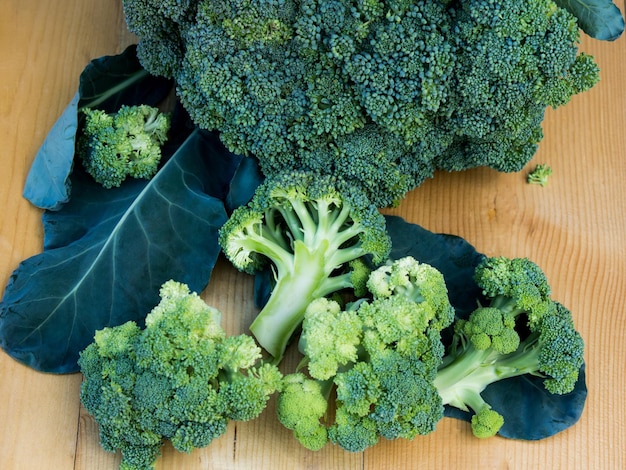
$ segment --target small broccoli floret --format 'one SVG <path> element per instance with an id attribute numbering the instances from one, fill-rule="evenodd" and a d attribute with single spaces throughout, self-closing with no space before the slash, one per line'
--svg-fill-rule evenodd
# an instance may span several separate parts
<path id="1" fill-rule="evenodd" d="M 219 241 L 226 255 L 237 268 L 252 273 L 269 265 L 274 273 L 275 283 L 268 301 L 251 325 L 250 330 L 261 346 L 277 360 L 281 358 L 289 340 L 302 321 L 307 307 L 314 300 L 354 286 L 350 262 L 369 255 L 376 264 L 385 259 L 390 249 L 390 241 L 386 232 L 384 218 L 359 191 L 332 177 L 301 172 L 283 174 L 266 180 L 257 190 L 249 205 L 237 208 L 221 229 Z"/>
<path id="2" fill-rule="evenodd" d="M 307 365 L 307 384 L 318 384 L 318 390 L 329 390 L 324 395 L 328 401 L 334 398 L 336 411 L 334 419 L 315 414 L 315 427 L 322 425 L 328 434 L 328 440 L 351 452 L 361 451 L 377 443 L 380 437 L 387 439 L 410 438 L 432 432 L 443 415 L 441 399 L 433 383 L 444 352 L 440 332 L 454 319 L 442 275 L 432 267 L 421 267 L 414 258 L 403 258 L 373 271 L 367 284 L 373 286 L 385 285 L 384 296 L 372 291 L 374 298 L 363 298 L 342 309 L 336 301 L 322 299 L 316 300 L 305 313 L 300 344 L 304 358 L 300 365 Z M 292 373 L 299 382 L 304 376 L 303 371 Z M 279 395 L 279 403 L 285 393 L 284 389 Z M 306 413 L 296 409 L 292 413 Z"/>
<path id="3" fill-rule="evenodd" d="M 195 448 L 206 446 L 224 433 L 230 420 L 246 421 L 256 418 L 264 409 L 269 398 L 282 384 L 282 375 L 275 366 L 260 362 L 261 350 L 248 335 L 227 336 L 220 325 L 220 312 L 209 306 L 195 293 L 190 293 L 186 285 L 169 280 L 161 288 L 161 301 L 147 316 L 145 330 L 133 322 L 97 331 L 93 342 L 81 353 L 79 362 L 84 378 L 81 388 L 81 402 L 99 425 L 102 447 L 110 451 L 122 450 L 122 469 L 151 469 L 166 438 L 179 451 L 189 452 Z"/>
<path id="4" fill-rule="evenodd" d="M 418 262 L 415 258 L 408 256 L 394 261 L 373 271 L 367 283 L 368 289 L 376 299 L 384 299 L 398 296 L 409 299 L 417 304 L 429 309 L 425 313 L 426 321 L 431 322 L 436 328 L 442 329 L 450 324 L 454 317 L 454 312 L 449 303 L 447 288 L 443 276 L 438 270 L 427 264 Z"/>
<path id="5" fill-rule="evenodd" d="M 328 441 L 328 432 L 322 421 L 326 415 L 328 408 L 329 383 L 325 383 L 307 378 L 303 373 L 293 373 L 285 376 L 280 394 L 277 400 L 277 416 L 281 424 L 294 433 L 294 437 L 305 447 L 310 450 L 318 450 L 325 446 Z"/>
<path id="6" fill-rule="evenodd" d="M 525 258 L 508 259 L 504 257 L 484 258 L 476 268 L 475 279 L 490 304 L 474 311 L 467 320 L 457 320 L 454 326 L 455 337 L 437 373 L 434 384 L 442 398 L 443 403 L 466 411 L 473 411 L 472 430 L 479 437 L 488 437 L 497 433 L 505 419 L 485 401 L 481 394 L 489 384 L 509 378 L 528 374 L 542 378 L 543 384 L 548 392 L 556 394 L 569 393 L 575 388 L 583 362 L 584 343 L 579 333 L 575 330 L 571 313 L 561 304 L 550 299 L 550 289 L 545 275 L 537 265 Z"/>
<path id="7" fill-rule="evenodd" d="M 538 164 L 533 170 L 528 173 L 527 178 L 527 182 L 531 184 L 537 184 L 541 186 L 546 186 L 548 182 L 549 177 L 552 173 L 552 168 L 545 164 Z"/>
<path id="8" fill-rule="evenodd" d="M 491 409 L 489 405 L 485 404 L 471 417 L 471 427 L 474 435 L 479 438 L 486 438 L 495 436 L 504 423 L 504 418 L 497 412 Z"/>
<path id="9" fill-rule="evenodd" d="M 86 171 L 99 183 L 106 188 L 117 187 L 128 177 L 149 179 L 156 174 L 161 157 L 161 146 L 165 143 L 170 126 L 170 116 L 166 113 L 162 113 L 156 108 L 145 105 L 129 106 L 124 105 L 114 114 L 108 114 L 101 110 L 86 108 L 82 110 L 85 116 L 85 123 L 83 131 L 78 140 L 78 152 Z"/>
<path id="10" fill-rule="evenodd" d="M 515 316 L 509 313 L 496 308 L 488 307 L 481 307 L 473 312 L 467 321 L 463 320 L 459 320 L 454 324 L 458 334 L 463 334 L 466 339 L 471 342 L 472 346 L 479 350 L 485 350 L 491 348 L 501 353 L 509 353 L 514 351 L 519 347 L 520 339 L 518 334 L 515 330 Z"/>
<path id="11" fill-rule="evenodd" d="M 326 380 L 336 375 L 339 368 L 347 364 L 356 362 L 358 358 L 361 328 L 361 321 L 355 311 L 342 311 L 341 307 L 337 302 L 324 298 L 320 298 L 313 301 L 308 307 L 304 314 L 303 329 L 299 342 L 299 350 L 307 357 L 309 373 L 318 380 Z"/>
<path id="12" fill-rule="evenodd" d="M 377 424 L 373 419 L 366 415 L 362 416 L 351 413 L 344 407 L 337 407 L 334 425 L 328 430 L 329 438 L 331 441 L 345 450 L 351 452 L 360 452 L 369 447 L 376 445 L 380 438 Z"/>

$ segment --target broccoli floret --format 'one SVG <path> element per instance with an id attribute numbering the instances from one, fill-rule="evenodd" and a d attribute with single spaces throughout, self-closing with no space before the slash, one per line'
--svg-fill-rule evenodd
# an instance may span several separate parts
<path id="1" fill-rule="evenodd" d="M 193 18 L 201 0 L 123 0 L 123 9 L 128 29 L 141 38 L 137 47 L 137 55 L 143 67 L 151 74 L 168 78 L 173 78 L 181 66 L 182 59 L 186 48 L 184 39 L 185 33 Z"/>
<path id="2" fill-rule="evenodd" d="M 316 402 L 324 397 L 329 403 L 332 399 L 336 405 L 334 419 L 316 412 L 314 423 L 316 429 L 321 426 L 327 431 L 327 440 L 349 451 L 356 452 L 376 444 L 381 437 L 388 439 L 404 438 L 409 439 L 432 432 L 443 415 L 441 399 L 433 383 L 444 352 L 440 332 L 453 321 L 453 310 L 448 300 L 443 276 L 432 267 L 418 263 L 414 258 L 406 257 L 374 270 L 367 284 L 372 287 L 371 297 L 359 299 L 343 308 L 334 300 L 320 299 L 311 303 L 305 314 L 299 350 L 305 355 L 299 367 L 306 367 L 307 377 L 301 370 L 286 376 L 286 380 L 293 375 L 297 381 L 305 380 L 311 389 L 317 384 Z M 302 405 L 289 410 L 281 408 L 278 415 L 281 422 L 291 429 L 305 411 L 305 399 L 300 399 Z M 295 437 L 307 447 L 311 443 L 294 432 Z M 279 404 L 285 393 L 285 386 L 279 394 Z M 287 396 L 287 404 L 297 400 Z"/>
<path id="3" fill-rule="evenodd" d="M 307 378 L 304 374 L 296 372 L 285 376 L 277 402 L 277 416 L 282 425 L 293 432 L 296 439 L 307 449 L 316 451 L 325 446 L 328 441 L 328 431 L 322 422 L 328 410 L 328 399 L 330 382 L 322 382 Z"/>
<path id="4" fill-rule="evenodd" d="M 444 404 L 475 413 L 472 419 L 472 431 L 479 437 L 488 437 L 496 434 L 504 422 L 504 418 L 485 401 L 481 394 L 489 384 L 509 378 L 527 374 L 541 377 L 547 391 L 556 394 L 570 393 L 574 388 L 583 364 L 584 343 L 580 335 L 575 329 L 571 314 L 563 305 L 550 299 L 550 289 L 545 275 L 536 264 L 525 258 L 514 258 L 497 257 L 484 259 L 476 268 L 475 279 L 490 304 L 474 311 L 467 320 L 458 320 L 454 325 L 455 338 L 440 367 L 434 382 Z"/>
<path id="5" fill-rule="evenodd" d="M 207 304 L 184 284 L 168 281 L 160 288 L 161 301 L 146 317 L 144 330 L 133 322 L 95 332 L 94 342 L 81 352 L 79 362 L 84 378 L 81 388 L 81 402 L 99 425 L 102 447 L 109 451 L 122 450 L 122 468 L 133 469 L 152 468 L 166 438 L 179 451 L 189 452 L 195 448 L 206 446 L 224 433 L 230 420 L 246 421 L 256 418 L 264 409 L 269 398 L 282 384 L 282 375 L 276 367 L 261 361 L 261 350 L 248 335 L 227 336 L 220 325 L 221 313 Z"/>
<path id="6" fill-rule="evenodd" d="M 479 438 L 484 438 L 493 437 L 500 430 L 504 423 L 504 419 L 500 414 L 493 410 L 491 408 L 488 404 L 484 404 L 471 418 L 471 427 L 474 435 Z"/>
<path id="7" fill-rule="evenodd" d="M 149 179 L 156 174 L 161 157 L 161 146 L 165 143 L 170 126 L 170 114 L 162 113 L 158 109 L 147 105 L 128 106 L 124 104 L 115 114 L 108 114 L 102 110 L 86 108 L 82 109 L 85 119 L 83 131 L 78 140 L 78 153 L 85 169 L 96 181 L 106 188 L 117 187 L 128 177 Z"/>
<path id="8" fill-rule="evenodd" d="M 358 358 L 360 339 L 361 321 L 355 311 L 343 311 L 338 303 L 323 297 L 312 301 L 305 312 L 302 332 L 299 342 L 299 348 L 308 360 L 308 368 L 312 376 L 321 380 L 326 380 L 336 375 L 339 368 L 347 364 L 356 362 Z"/>
<path id="9" fill-rule="evenodd" d="M 301 324 L 306 310 L 311 301 L 354 286 L 350 262 L 369 255 L 376 264 L 387 258 L 390 248 L 390 243 L 383 216 L 358 190 L 333 177 L 300 172 L 283 174 L 265 180 L 257 190 L 249 204 L 236 209 L 221 229 L 219 240 L 225 254 L 236 267 L 246 272 L 253 273 L 269 265 L 274 273 L 274 284 L 268 301 L 251 325 L 250 330 L 261 346 L 279 362 L 292 335 Z"/>
<path id="10" fill-rule="evenodd" d="M 527 182 L 530 184 L 537 184 L 541 186 L 546 186 L 548 182 L 549 177 L 552 173 L 552 168 L 545 164 L 537 164 L 535 168 L 528 173 L 527 178 Z"/>

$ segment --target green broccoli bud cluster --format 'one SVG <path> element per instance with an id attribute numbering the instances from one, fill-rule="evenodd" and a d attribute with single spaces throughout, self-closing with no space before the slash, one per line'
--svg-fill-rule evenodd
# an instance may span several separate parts
<path id="1" fill-rule="evenodd" d="M 444 353 L 440 332 L 453 321 L 453 310 L 449 302 L 443 277 L 439 271 L 410 257 L 406 257 L 373 271 L 367 286 L 379 286 L 370 298 L 363 298 L 342 308 L 336 301 L 321 298 L 311 303 L 305 313 L 299 347 L 304 357 L 301 367 L 306 367 L 307 375 L 299 371 L 285 378 L 301 385 L 295 388 L 283 387 L 277 402 L 278 419 L 287 427 L 294 430 L 295 437 L 306 447 L 317 449 L 327 442 L 332 442 L 349 451 L 361 451 L 377 443 L 380 437 L 388 439 L 404 438 L 409 439 L 432 432 L 443 415 L 443 405 L 433 382 Z M 308 399 L 320 404 L 322 396 L 328 403 L 334 391 L 335 417 L 330 423 L 325 411 L 309 416 Z M 315 438 L 297 431 L 292 424 L 300 421 L 312 423 Z M 303 393 L 304 385 L 315 392 Z"/>
<path id="2" fill-rule="evenodd" d="M 504 418 L 485 401 L 481 394 L 491 384 L 498 381 L 527 374 L 542 377 L 543 384 L 547 391 L 554 394 L 565 394 L 574 390 L 583 363 L 584 343 L 580 334 L 576 331 L 571 314 L 562 304 L 550 299 L 550 289 L 545 275 L 537 265 L 526 258 L 516 258 L 495 257 L 485 259 L 476 267 L 475 278 L 478 285 L 482 290 L 489 304 L 472 312 L 467 320 L 456 320 L 454 327 L 455 336 L 434 381 L 444 403 L 466 411 L 473 411 L 472 430 L 477 437 L 488 437 L 496 434 L 504 423 Z"/>
<path id="3" fill-rule="evenodd" d="M 104 328 L 95 333 L 94 342 L 81 352 L 79 362 L 84 378 L 81 388 L 81 402 L 98 424 L 103 448 L 110 451 L 122 450 L 122 468 L 152 468 L 165 439 L 170 440 L 176 450 L 183 452 L 206 446 L 224 433 L 230 420 L 248 421 L 257 417 L 265 408 L 269 397 L 282 386 L 282 375 L 276 367 L 261 361 L 261 350 L 249 335 L 228 336 L 220 325 L 221 313 L 207 304 L 184 284 L 169 280 L 161 288 L 161 301 L 146 317 L 144 330 L 132 321 L 115 327 Z"/>
<path id="4" fill-rule="evenodd" d="M 158 108 L 145 105 L 128 106 L 124 104 L 115 114 L 108 114 L 102 110 L 86 108 L 82 109 L 86 121 L 78 140 L 77 151 L 85 169 L 96 181 L 106 188 L 118 187 L 128 177 L 148 179 L 156 174 L 161 157 L 161 147 L 166 141 L 171 122 L 169 114 L 160 112 Z"/>
<path id="5" fill-rule="evenodd" d="M 530 184 L 535 184 L 546 187 L 549 177 L 553 172 L 551 167 L 545 164 L 538 164 L 528 173 L 527 178 L 527 182 Z"/>
<path id="6" fill-rule="evenodd" d="M 485 165 L 501 171 L 519 171 L 533 157 L 543 136 L 542 125 L 546 108 L 564 105 L 575 95 L 594 86 L 600 74 L 592 57 L 578 51 L 580 35 L 576 18 L 552 0 L 512 0 L 505 3 L 488 0 L 457 0 L 451 1 L 255 0 L 224 2 L 196 0 L 157 2 L 153 0 L 124 0 L 128 27 L 139 36 L 138 55 L 144 67 L 153 74 L 174 78 L 182 104 L 199 127 L 220 132 L 221 139 L 232 152 L 258 157 L 264 175 L 301 170 L 332 173 L 362 188 L 377 207 L 392 206 L 440 169 L 455 171 Z"/>

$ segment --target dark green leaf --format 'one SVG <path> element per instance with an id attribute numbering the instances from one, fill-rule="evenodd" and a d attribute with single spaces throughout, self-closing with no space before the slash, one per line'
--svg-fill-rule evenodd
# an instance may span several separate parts
<path id="1" fill-rule="evenodd" d="M 36 155 L 28 175 L 22 195 L 36 206 L 47 210 L 57 210 L 69 200 L 71 190 L 69 178 L 73 168 L 76 134 L 79 125 L 78 112 L 82 107 L 95 107 L 113 113 L 122 105 L 145 104 L 156 105 L 165 98 L 172 88 L 171 81 L 148 75 L 138 62 L 135 51 L 135 46 L 130 46 L 122 54 L 102 57 L 90 62 L 81 74 L 79 90 L 50 131 Z"/>
<path id="2" fill-rule="evenodd" d="M 24 197 L 36 206 L 44 209 L 57 210 L 70 199 L 70 184 L 68 178 L 72 170 L 74 157 L 75 139 L 78 123 L 77 108 L 80 94 L 76 93 L 71 102 L 60 117 L 52 127 L 34 159 L 28 174 L 23 192 Z"/>
<path id="3" fill-rule="evenodd" d="M 624 30 L 624 19 L 620 10 L 611 0 L 555 0 L 556 4 L 572 13 L 577 19 L 580 28 L 588 35 L 596 39 L 612 41 L 620 37 Z"/>
<path id="4" fill-rule="evenodd" d="M 151 181 L 129 180 L 117 188 L 108 190 L 101 187 L 78 168 L 72 173 L 73 197 L 60 211 L 48 212 L 44 218 L 47 250 L 22 262 L 10 279 L 0 306 L 0 344 L 12 357 L 40 371 L 64 373 L 77 371 L 77 354 L 92 341 L 95 330 L 133 320 L 140 322 L 158 301 L 158 291 L 162 283 L 170 279 L 186 283 L 195 291 L 201 291 L 206 285 L 219 252 L 216 233 L 227 218 L 223 202 L 240 158 L 231 154 L 212 136 L 202 131 L 194 131 Z"/>

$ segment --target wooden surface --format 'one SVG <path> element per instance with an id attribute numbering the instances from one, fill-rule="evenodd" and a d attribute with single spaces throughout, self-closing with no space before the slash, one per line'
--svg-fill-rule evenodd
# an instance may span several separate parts
<path id="1" fill-rule="evenodd" d="M 525 184 L 525 174 L 502 174 L 482 169 L 454 174 L 439 174 L 412 193 L 394 213 L 431 230 L 462 235 L 480 251 L 491 255 L 528 256 L 542 266 L 550 279 L 555 298 L 569 307 L 586 342 L 589 399 L 582 418 L 574 427 L 543 442 L 519 442 L 498 438 L 482 441 L 473 438 L 466 423 L 445 418 L 433 434 L 408 441 L 383 442 L 363 453 L 349 454 L 331 446 L 318 453 L 305 451 L 275 422 L 273 403 L 261 419 L 252 423 L 230 425 L 227 434 L 205 449 L 181 455 L 166 447 L 157 469 L 475 469 L 590 469 L 609 470 L 626 468 L 626 336 L 624 324 L 626 289 L 626 200 L 624 188 L 626 177 L 626 37 L 612 43 L 583 39 L 582 48 L 595 56 L 602 70 L 602 80 L 594 89 L 573 99 L 566 107 L 546 113 L 544 142 L 532 163 L 547 162 L 555 171 L 547 188 Z M 119 1 L 73 0 L 2 0 L 0 23 L 0 283 L 3 287 L 21 260 L 42 251 L 41 213 L 20 196 L 34 154 L 50 128 L 75 93 L 80 72 L 91 59 L 120 52 L 134 39 L 126 31 Z M 0 352 L 0 467 L 4 470 L 117 469 L 118 457 L 100 450 L 96 424 L 81 408 L 78 396 L 81 375 L 55 376 L 33 372 Z M 222 261 L 204 297 L 226 313 L 228 331 L 242 331 L 254 314 L 250 281 Z"/>

